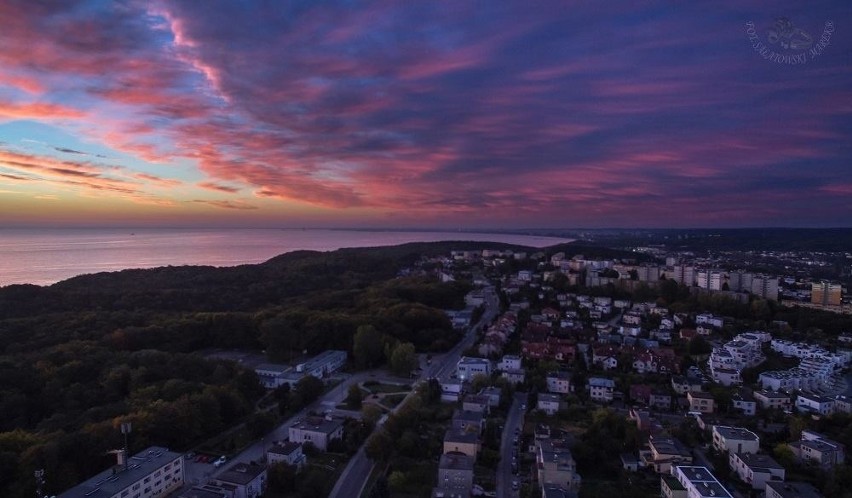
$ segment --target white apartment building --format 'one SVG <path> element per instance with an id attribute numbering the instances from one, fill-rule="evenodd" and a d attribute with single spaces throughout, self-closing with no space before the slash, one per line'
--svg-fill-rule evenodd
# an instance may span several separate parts
<path id="1" fill-rule="evenodd" d="M 457 375 L 460 380 L 465 381 L 472 379 L 475 375 L 483 375 L 488 376 L 491 372 L 491 361 L 484 358 L 466 357 L 462 356 L 457 365 Z"/>
<path id="2" fill-rule="evenodd" d="M 329 442 L 335 439 L 341 439 L 343 436 L 343 422 L 339 420 L 316 417 L 306 417 L 289 428 L 288 434 L 290 442 L 305 443 L 311 442 L 318 449 L 326 452 Z"/>
<path id="3" fill-rule="evenodd" d="M 781 465 L 768 455 L 763 454 L 741 453 L 729 453 L 729 467 L 736 472 L 739 478 L 743 481 L 751 485 L 752 489 L 759 490 L 764 490 L 767 482 L 773 480 L 782 482 L 785 478 L 785 469 Z"/>
<path id="4" fill-rule="evenodd" d="M 722 317 L 717 317 L 711 314 L 698 314 L 695 320 L 697 325 L 703 325 L 701 324 L 709 325 L 713 327 L 720 328 L 724 325 L 724 321 Z"/>
<path id="5" fill-rule="evenodd" d="M 721 452 L 742 453 L 757 453 L 759 450 L 759 438 L 757 434 L 747 429 L 738 427 L 720 426 L 713 426 L 712 433 L 713 446 L 716 450 Z"/>
<path id="6" fill-rule="evenodd" d="M 829 415 L 834 412 L 835 399 L 807 392 L 802 392 L 797 395 L 795 404 L 797 411 L 807 413 L 813 413 L 823 415 Z"/>
<path id="7" fill-rule="evenodd" d="M 560 410 L 560 400 L 559 395 L 553 394 L 542 393 L 538 395 L 537 405 L 537 409 L 549 415 L 553 415 Z"/>
<path id="8" fill-rule="evenodd" d="M 166 495 L 183 486 L 185 477 L 182 454 L 169 451 L 165 448 L 152 446 L 134 455 L 128 459 L 122 450 L 117 453 L 117 464 L 57 496 L 57 498 L 152 498 Z"/>
<path id="9" fill-rule="evenodd" d="M 732 498 L 731 494 L 706 467 L 692 466 L 676 466 L 672 468 L 672 474 L 686 490 L 686 498 Z"/>
<path id="10" fill-rule="evenodd" d="M 267 466 L 254 463 L 245 463 L 241 462 L 232 466 L 212 479 L 211 483 L 221 487 L 233 490 L 233 498 L 257 498 L 263 495 L 266 490 L 267 484 Z"/>
<path id="11" fill-rule="evenodd" d="M 794 390 L 813 390 L 818 388 L 824 383 L 810 372 L 798 367 L 787 370 L 762 372 L 759 376 L 759 381 L 763 389 L 778 391 L 790 392 Z"/>
<path id="12" fill-rule="evenodd" d="M 504 355 L 498 364 L 497 368 L 502 371 L 517 370 L 521 369 L 521 360 L 520 356 L 514 355 Z"/>
<path id="13" fill-rule="evenodd" d="M 569 372 L 563 371 L 549 373 L 546 377 L 547 389 L 549 393 L 567 394 L 571 392 L 571 376 Z"/>
<path id="14" fill-rule="evenodd" d="M 777 409 L 784 410 L 789 409 L 791 405 L 790 396 L 785 393 L 765 390 L 755 391 L 753 395 L 755 399 L 763 408 L 770 409 Z"/>

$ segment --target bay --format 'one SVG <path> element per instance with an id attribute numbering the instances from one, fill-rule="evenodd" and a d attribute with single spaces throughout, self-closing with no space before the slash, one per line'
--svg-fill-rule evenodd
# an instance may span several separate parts
<path id="1" fill-rule="evenodd" d="M 18 229 L 0 229 L 0 286 L 23 284 L 49 285 L 77 275 L 135 268 L 190 265 L 231 266 L 260 263 L 280 254 L 297 250 L 329 251 L 347 247 L 391 246 L 411 242 L 428 242 L 458 240 L 500 242 L 535 247 L 544 247 L 570 241 L 570 239 L 503 233 L 405 231 L 306 229 L 158 229 L 144 228 L 122 229 Z"/>

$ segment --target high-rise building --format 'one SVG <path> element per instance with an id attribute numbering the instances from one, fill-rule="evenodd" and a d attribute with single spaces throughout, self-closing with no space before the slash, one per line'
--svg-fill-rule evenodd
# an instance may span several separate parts
<path id="1" fill-rule="evenodd" d="M 842 288 L 840 284 L 834 284 L 824 281 L 819 283 L 812 283 L 811 303 L 827 306 L 841 306 Z"/>
<path id="2" fill-rule="evenodd" d="M 752 293 L 765 299 L 778 300 L 778 278 L 764 275 L 754 275 L 752 282 L 751 291 Z"/>

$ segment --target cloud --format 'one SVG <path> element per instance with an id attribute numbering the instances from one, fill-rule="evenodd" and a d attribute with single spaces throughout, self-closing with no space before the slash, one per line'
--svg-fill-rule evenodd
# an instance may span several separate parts
<path id="1" fill-rule="evenodd" d="M 256 210 L 260 208 L 242 201 L 216 200 L 193 200 L 188 202 L 207 204 L 218 208 L 238 210 Z"/>
<path id="2" fill-rule="evenodd" d="M 218 184 L 211 182 L 199 182 L 198 186 L 205 189 L 221 192 L 230 193 L 235 193 L 241 190 L 239 187 Z"/>

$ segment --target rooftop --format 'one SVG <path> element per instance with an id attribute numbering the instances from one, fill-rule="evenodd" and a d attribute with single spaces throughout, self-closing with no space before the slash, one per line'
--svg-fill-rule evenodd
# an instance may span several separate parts
<path id="1" fill-rule="evenodd" d="M 249 483 L 259 476 L 262 473 L 266 471 L 266 466 L 253 463 L 244 463 L 240 462 L 228 468 L 227 470 L 215 477 L 215 480 L 235 484 L 244 485 Z"/>
<path id="2" fill-rule="evenodd" d="M 102 472 L 72 488 L 60 494 L 56 498 L 109 498 L 151 474 L 156 470 L 175 460 L 180 464 L 182 457 L 181 453 L 169 452 L 166 448 L 153 446 L 134 455 L 127 460 L 128 468 L 114 466 Z"/>
<path id="3" fill-rule="evenodd" d="M 468 455 L 458 452 L 448 452 L 441 456 L 439 464 L 439 469 L 452 470 L 468 470 L 472 472 L 474 464 L 473 459 Z"/>
<path id="4" fill-rule="evenodd" d="M 716 497 L 717 498 L 732 498 L 732 496 L 706 467 L 690 466 L 680 466 L 676 468 L 692 485 L 702 498 Z"/>
<path id="5" fill-rule="evenodd" d="M 318 417 L 306 417 L 290 427 L 293 428 L 305 431 L 318 432 L 328 434 L 330 434 L 334 432 L 343 425 L 342 421 L 334 419 L 330 420 Z"/>
<path id="6" fill-rule="evenodd" d="M 748 429 L 736 427 L 722 426 L 716 425 L 713 430 L 721 436 L 727 439 L 758 441 L 759 439 L 758 435 Z"/>
<path id="7" fill-rule="evenodd" d="M 786 482 L 768 481 L 766 483 L 767 488 L 774 491 L 782 498 L 823 498 L 823 496 L 811 485 L 807 483 L 791 481 Z"/>
<path id="8" fill-rule="evenodd" d="M 737 456 L 747 467 L 754 469 L 760 468 L 767 469 L 785 469 L 780 464 L 768 455 L 764 454 L 738 453 Z"/>

